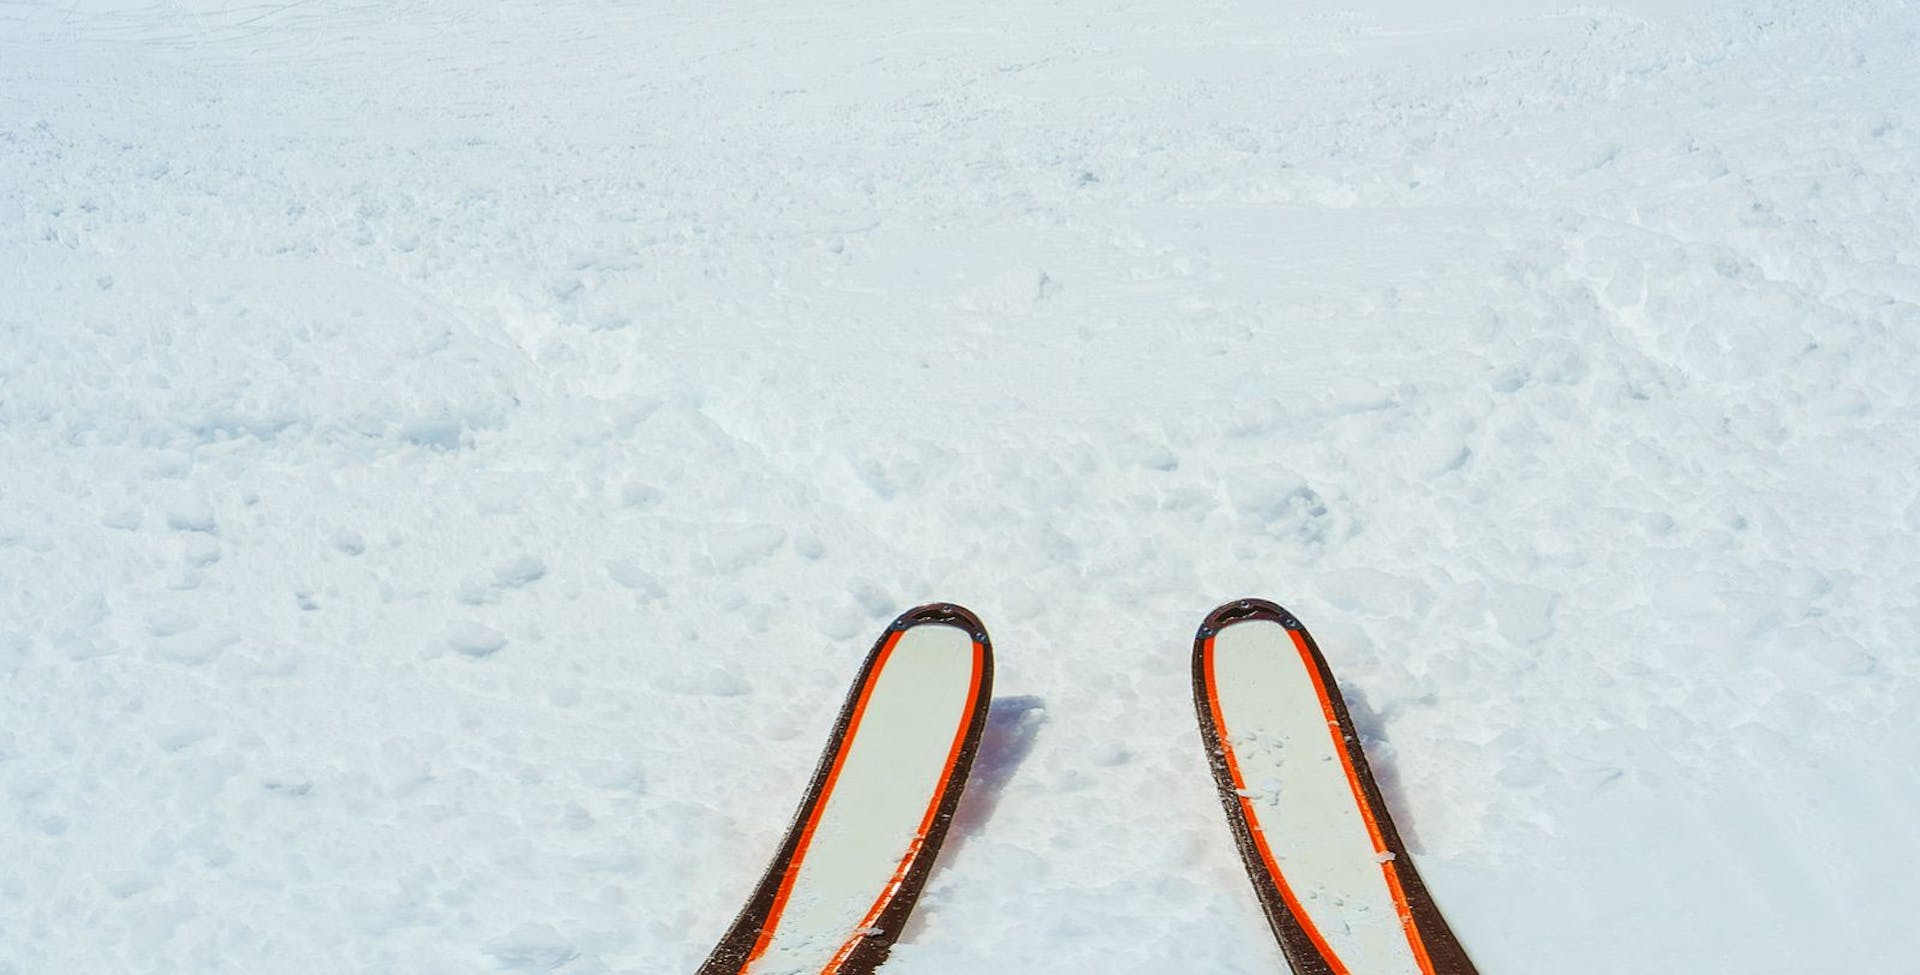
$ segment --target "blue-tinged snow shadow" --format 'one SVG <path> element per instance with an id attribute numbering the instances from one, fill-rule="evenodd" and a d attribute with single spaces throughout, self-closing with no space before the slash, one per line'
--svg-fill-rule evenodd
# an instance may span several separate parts
<path id="1" fill-rule="evenodd" d="M 1044 699 L 1034 696 L 992 698 L 988 717 L 962 797 L 956 808 L 939 857 L 930 871 L 929 884 L 966 844 L 968 840 L 986 826 L 1006 786 L 1031 751 L 1046 717 Z M 901 940 L 912 942 L 928 912 L 919 911 L 909 917 L 902 931 Z"/>
<path id="2" fill-rule="evenodd" d="M 1041 725 L 1046 724 L 1046 701 L 1026 694 L 1019 697 L 996 697 L 987 709 L 987 726 L 979 734 L 979 750 L 973 753 L 973 767 L 947 829 L 947 841 L 941 845 L 941 858 L 935 861 L 927 879 L 930 888 L 934 878 L 954 860 L 954 855 L 993 819 L 993 809 L 1000 804 L 1000 797 L 1033 748 L 1033 740 L 1041 736 Z M 900 931 L 900 939 L 910 943 L 917 936 L 928 912 L 913 912 Z"/>
<path id="3" fill-rule="evenodd" d="M 1041 728 L 1046 722 L 1045 702 L 1039 696 L 994 697 L 967 783 L 950 825 L 943 855 L 943 859 L 984 828 L 991 818 L 1005 788 L 1032 750 Z"/>
<path id="4" fill-rule="evenodd" d="M 1348 686 L 1341 689 L 1343 698 L 1358 736 L 1371 773 L 1387 808 L 1387 813 L 1409 853 L 1417 855 L 1425 850 L 1418 831 L 1418 824 L 1407 811 L 1399 767 L 1393 744 L 1383 731 L 1392 712 L 1383 713 L 1375 711 L 1369 703 L 1362 688 Z"/>

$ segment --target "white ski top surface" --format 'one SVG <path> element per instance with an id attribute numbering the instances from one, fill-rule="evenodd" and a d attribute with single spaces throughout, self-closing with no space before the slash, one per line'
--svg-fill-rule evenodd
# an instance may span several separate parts
<path id="1" fill-rule="evenodd" d="M 946 625 L 922 625 L 903 630 L 873 673 L 854 724 L 848 729 L 835 772 L 817 810 L 810 832 L 797 849 L 761 945 L 743 970 L 748 975 L 812 975 L 832 971 L 894 893 L 918 850 L 965 732 L 980 671 L 974 642 L 966 631 Z"/>
<path id="2" fill-rule="evenodd" d="M 1388 854 L 1368 816 L 1331 707 L 1308 652 L 1286 628 L 1272 621 L 1256 620 L 1224 626 L 1213 639 L 1209 678 L 1221 734 L 1248 819 L 1277 884 L 1298 918 L 1314 933 L 1336 970 L 1358 975 L 1423 975 L 1412 927 L 1402 908 L 1396 881 L 1385 864 Z"/>

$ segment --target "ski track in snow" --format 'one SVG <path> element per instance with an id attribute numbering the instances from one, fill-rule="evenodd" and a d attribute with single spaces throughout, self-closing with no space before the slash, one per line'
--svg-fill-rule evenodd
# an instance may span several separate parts
<path id="1" fill-rule="evenodd" d="M 893 612 L 935 598 L 970 605 L 993 632 L 1002 704 L 953 837 L 887 973 L 1282 971 L 1208 782 L 1186 686 L 1191 629 L 1221 599 L 1263 594 L 1298 612 L 1328 652 L 1420 869 L 1485 973 L 1898 971 L 1912 897 L 1920 612 L 1920 143 L 1920 9 L 1908 2 L 1572 5 L 1486 0 L 1444 17 L 1401 2 L 737 6 L 80 0 L 0 3 L 0 972 L 689 972 L 724 929 L 778 841 L 862 653 Z"/>

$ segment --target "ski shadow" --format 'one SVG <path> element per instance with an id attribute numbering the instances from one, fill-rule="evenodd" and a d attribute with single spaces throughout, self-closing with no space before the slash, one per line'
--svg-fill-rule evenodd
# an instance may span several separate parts
<path id="1" fill-rule="evenodd" d="M 955 809 L 938 858 L 929 877 L 937 876 L 941 870 L 970 839 L 982 831 L 991 818 L 1006 786 L 1031 751 L 1041 728 L 1046 722 L 1045 702 L 1040 696 L 1023 696 L 992 698 L 987 719 L 963 793 Z"/>
<path id="2" fill-rule="evenodd" d="M 1031 751 L 1046 718 L 1045 701 L 1037 696 L 1024 695 L 993 699 L 966 787 L 952 819 L 944 851 L 949 855 L 982 830 L 990 819 L 1006 786 Z"/>
<path id="3" fill-rule="evenodd" d="M 1030 752 L 1047 717 L 1044 698 L 1024 695 L 993 698 L 965 789 L 952 817 L 940 854 L 929 874 L 929 885 L 972 837 L 981 832 L 990 820 L 1004 790 Z M 909 915 L 900 937 L 911 942 L 923 921 L 924 911 Z"/>
<path id="4" fill-rule="evenodd" d="M 1385 734 L 1384 729 L 1391 714 L 1377 711 L 1370 705 L 1363 690 L 1355 687 L 1342 688 L 1342 695 L 1360 742 L 1370 771 L 1397 832 L 1410 854 L 1419 855 L 1426 849 L 1419 836 L 1417 824 L 1405 808 L 1403 785 L 1393 743 Z"/>

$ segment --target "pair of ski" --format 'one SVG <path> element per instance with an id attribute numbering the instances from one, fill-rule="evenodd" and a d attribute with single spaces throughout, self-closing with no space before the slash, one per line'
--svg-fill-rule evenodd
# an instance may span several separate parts
<path id="1" fill-rule="evenodd" d="M 1248 599 L 1222 605 L 1204 619 L 1193 645 L 1193 688 L 1200 729 L 1227 818 L 1261 905 L 1295 975 L 1475 975 L 1475 969 L 1435 906 L 1393 826 L 1331 672 L 1310 635 L 1294 616 L 1272 602 Z M 936 604 L 910 610 L 891 623 L 863 664 L 791 827 L 750 901 L 696 975 L 865 975 L 884 961 L 934 864 L 985 728 L 994 665 L 987 633 L 977 617 L 956 605 Z"/>

